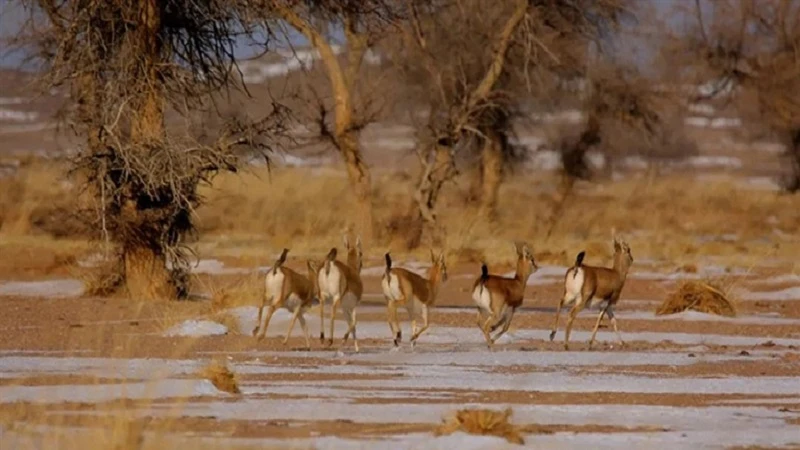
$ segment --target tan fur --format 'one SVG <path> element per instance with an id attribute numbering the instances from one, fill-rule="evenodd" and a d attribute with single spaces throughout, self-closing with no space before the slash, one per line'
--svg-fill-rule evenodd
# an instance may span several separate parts
<path id="1" fill-rule="evenodd" d="M 387 319 L 394 338 L 394 345 L 398 346 L 402 336 L 397 312 L 398 306 L 403 305 L 407 310 L 412 330 L 411 343 L 413 347 L 420 335 L 429 328 L 429 307 L 433 306 L 437 297 L 439 287 L 441 283 L 447 280 L 447 272 L 444 251 L 437 258 L 431 250 L 431 266 L 429 270 L 427 279 L 409 270 L 402 268 L 387 268 L 382 278 L 381 283 L 388 309 Z M 423 321 L 423 326 L 417 330 L 415 310 L 418 302 L 420 307 Z"/>
<path id="2" fill-rule="evenodd" d="M 515 250 L 517 254 L 517 261 L 515 277 L 510 278 L 494 275 L 490 275 L 485 279 L 480 275 L 473 284 L 472 291 L 473 298 L 478 308 L 477 323 L 483 333 L 487 343 L 490 348 L 501 336 L 507 332 L 516 309 L 522 304 L 528 277 L 538 269 L 532 253 L 526 245 L 515 244 Z M 491 333 L 502 326 L 501 331 L 492 338 Z"/>
<path id="3" fill-rule="evenodd" d="M 619 332 L 613 310 L 620 297 L 630 267 L 633 263 L 633 259 L 629 245 L 623 240 L 614 235 L 613 238 L 614 252 L 612 268 L 590 266 L 584 265 L 574 266 L 567 270 L 565 277 L 565 287 L 564 294 L 559 303 L 550 337 L 551 342 L 556 334 L 560 313 L 564 305 L 574 303 L 569 313 L 565 334 L 564 348 L 569 350 L 569 338 L 573 322 L 578 313 L 587 306 L 591 307 L 593 297 L 605 304 L 597 319 L 589 344 L 590 349 L 593 345 L 596 334 L 603 316 L 608 314 L 620 345 L 624 345 Z M 570 281 L 581 275 L 575 271 L 582 271 L 583 282 L 578 291 L 571 290 Z"/>
<path id="4" fill-rule="evenodd" d="M 306 347 L 310 349 L 310 342 L 308 330 L 303 314 L 311 305 L 315 294 L 313 283 L 306 277 L 283 265 L 288 249 L 282 253 L 281 257 L 265 277 L 265 292 L 258 313 L 257 323 L 252 333 L 259 341 L 264 338 L 270 321 L 274 313 L 279 308 L 284 307 L 293 313 L 283 344 L 285 345 L 290 337 L 295 323 L 299 319 L 306 343 Z M 282 278 L 280 285 L 277 289 L 271 289 L 270 282 L 272 276 Z M 269 306 L 263 327 L 261 327 L 263 310 L 268 302 Z M 298 300 L 290 303 L 289 299 Z"/>
<path id="5" fill-rule="evenodd" d="M 343 338 L 343 344 L 346 343 L 351 333 L 353 337 L 355 351 L 359 352 L 356 330 L 357 321 L 356 308 L 360 303 L 363 292 L 363 287 L 358 268 L 361 264 L 360 247 L 357 253 L 357 260 L 353 259 L 354 267 L 336 260 L 336 252 L 334 247 L 329 253 L 324 262 L 320 264 L 312 261 L 308 262 L 309 270 L 314 273 L 313 277 L 316 282 L 316 287 L 320 300 L 320 340 L 325 342 L 324 325 L 324 304 L 327 299 L 331 299 L 332 305 L 330 323 L 330 333 L 327 344 L 332 346 L 336 311 L 341 303 L 342 308 L 348 322 L 348 329 Z M 338 274 L 338 278 L 333 277 Z"/>

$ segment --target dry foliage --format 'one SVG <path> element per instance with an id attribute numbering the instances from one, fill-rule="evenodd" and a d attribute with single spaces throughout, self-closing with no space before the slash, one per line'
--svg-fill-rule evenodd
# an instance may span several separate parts
<path id="1" fill-rule="evenodd" d="M 712 314 L 729 317 L 734 317 L 738 314 L 735 304 L 722 289 L 716 287 L 709 281 L 699 281 L 691 280 L 682 282 L 675 291 L 668 295 L 662 304 L 656 311 L 656 315 L 667 315 L 679 313 L 684 311 L 691 310 L 703 313 Z"/>
<path id="2" fill-rule="evenodd" d="M 503 438 L 512 443 L 523 445 L 524 441 L 519 428 L 509 422 L 513 410 L 509 408 L 502 412 L 486 409 L 465 409 L 459 410 L 446 419 L 435 431 L 435 435 L 439 436 L 452 434 L 457 431 L 480 435 L 490 435 Z"/>
<path id="3" fill-rule="evenodd" d="M 219 390 L 233 394 L 241 394 L 236 376 L 225 363 L 218 360 L 215 360 L 201 371 L 200 376 L 209 380 Z"/>

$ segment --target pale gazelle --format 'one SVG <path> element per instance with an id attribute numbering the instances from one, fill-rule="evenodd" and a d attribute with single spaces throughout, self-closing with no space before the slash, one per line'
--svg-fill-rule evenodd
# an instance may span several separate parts
<path id="1" fill-rule="evenodd" d="M 322 264 L 309 261 L 308 266 L 311 271 L 315 273 L 318 289 L 320 304 L 320 322 L 321 326 L 320 337 L 321 342 L 325 340 L 324 327 L 324 304 L 327 299 L 331 300 L 330 334 L 328 340 L 328 345 L 332 345 L 334 333 L 334 326 L 337 307 L 341 304 L 342 310 L 348 323 L 348 328 L 343 339 L 343 344 L 346 343 L 351 333 L 353 337 L 355 351 L 359 350 L 356 332 L 356 309 L 362 298 L 363 286 L 357 269 L 336 259 L 337 251 L 335 247 L 330 250 Z"/>
<path id="2" fill-rule="evenodd" d="M 402 268 L 393 268 L 390 253 L 385 253 L 386 268 L 381 284 L 384 295 L 387 300 L 388 312 L 388 320 L 394 339 L 394 345 L 398 347 L 402 335 L 397 314 L 398 305 L 404 305 L 410 318 L 412 331 L 411 342 L 412 348 L 421 334 L 429 328 L 429 309 L 435 302 L 440 284 L 447 280 L 447 272 L 444 251 L 437 258 L 431 249 L 431 266 L 429 270 L 427 279 L 409 270 Z M 423 322 L 422 328 L 417 329 L 415 312 L 418 307 L 421 311 Z"/>
<path id="3" fill-rule="evenodd" d="M 268 326 L 273 315 L 278 308 L 284 307 L 293 314 L 283 342 L 284 346 L 289 340 L 295 321 L 299 321 L 305 337 L 306 347 L 310 349 L 309 333 L 305 319 L 303 315 L 310 306 L 314 297 L 314 288 L 310 279 L 283 265 L 286 259 L 289 249 L 283 249 L 282 253 L 269 272 L 265 275 L 265 291 L 258 313 L 257 324 L 253 331 L 253 336 L 260 340 L 265 337 Z M 269 306 L 263 327 L 261 327 L 263 309 L 268 302 Z"/>
<path id="4" fill-rule="evenodd" d="M 473 284 L 472 297 L 478 309 L 477 322 L 490 348 L 501 336 L 507 332 L 516 309 L 522 304 L 528 277 L 538 269 L 532 253 L 526 244 L 515 243 L 514 247 L 517 255 L 516 272 L 514 278 L 506 278 L 501 276 L 489 274 L 486 264 L 482 264 L 482 273 Z M 491 333 L 502 326 L 501 331 L 492 338 Z"/>
<path id="5" fill-rule="evenodd" d="M 569 350 L 569 338 L 573 322 L 578 313 L 587 306 L 591 308 L 593 304 L 592 299 L 596 298 L 599 303 L 605 303 L 598 317 L 589 342 L 589 348 L 591 348 L 601 321 L 604 315 L 608 315 L 620 345 L 624 345 L 619 332 L 613 309 L 618 301 L 633 259 L 629 245 L 613 233 L 613 245 L 614 249 L 613 264 L 611 268 L 583 265 L 585 252 L 581 251 L 577 256 L 574 266 L 568 269 L 565 275 L 564 286 L 564 294 L 559 303 L 550 337 L 551 342 L 556 336 L 561 309 L 566 305 L 574 304 L 569 313 L 565 334 L 564 348 Z"/>

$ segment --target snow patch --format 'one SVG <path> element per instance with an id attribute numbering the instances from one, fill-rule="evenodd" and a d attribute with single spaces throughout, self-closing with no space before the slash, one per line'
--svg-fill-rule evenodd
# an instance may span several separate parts
<path id="1" fill-rule="evenodd" d="M 228 333 L 228 329 L 223 325 L 213 321 L 207 320 L 187 320 L 171 328 L 164 333 L 164 335 L 169 337 L 176 336 L 194 337 L 223 335 Z"/>
<path id="2" fill-rule="evenodd" d="M 55 280 L 29 281 L 13 281 L 0 283 L 0 296 L 46 297 L 47 298 L 56 298 L 77 297 L 83 294 L 84 290 L 83 283 L 78 280 L 72 279 L 59 279 Z"/>

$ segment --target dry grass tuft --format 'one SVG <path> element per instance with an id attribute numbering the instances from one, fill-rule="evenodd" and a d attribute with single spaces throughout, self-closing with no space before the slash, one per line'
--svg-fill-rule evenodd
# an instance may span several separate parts
<path id="1" fill-rule="evenodd" d="M 518 427 L 510 423 L 509 419 L 512 414 L 511 407 L 502 412 L 486 409 L 463 409 L 458 411 L 453 415 L 446 419 L 435 431 L 435 436 L 448 435 L 457 431 L 461 431 L 472 434 L 483 435 L 489 435 L 501 437 L 512 443 L 523 445 L 524 441 Z"/>
<path id="2" fill-rule="evenodd" d="M 218 389 L 222 391 L 234 394 L 241 394 L 236 376 L 225 363 L 217 360 L 215 360 L 201 371 L 200 375 L 204 378 L 208 379 Z"/>
<path id="3" fill-rule="evenodd" d="M 215 313 L 221 312 L 239 306 L 245 306 L 258 305 L 263 294 L 262 275 L 256 272 L 242 276 L 231 283 L 221 287 L 217 287 L 212 284 L 208 286 L 211 293 L 211 311 Z"/>
<path id="4" fill-rule="evenodd" d="M 730 317 L 735 317 L 737 313 L 736 307 L 734 303 L 722 289 L 714 286 L 709 282 L 692 280 L 681 283 L 677 290 L 670 294 L 656 311 L 656 315 L 666 315 L 673 314 L 688 310 Z"/>
<path id="5" fill-rule="evenodd" d="M 105 260 L 98 265 L 93 267 L 82 267 L 75 264 L 70 266 L 70 271 L 71 275 L 79 280 L 83 283 L 85 295 L 106 297 L 118 293 L 124 285 L 123 267 L 119 260 Z"/>
<path id="6" fill-rule="evenodd" d="M 214 315 L 211 320 L 212 320 L 226 327 L 229 331 L 229 333 L 242 334 L 238 318 L 231 314 L 223 311 Z"/>

